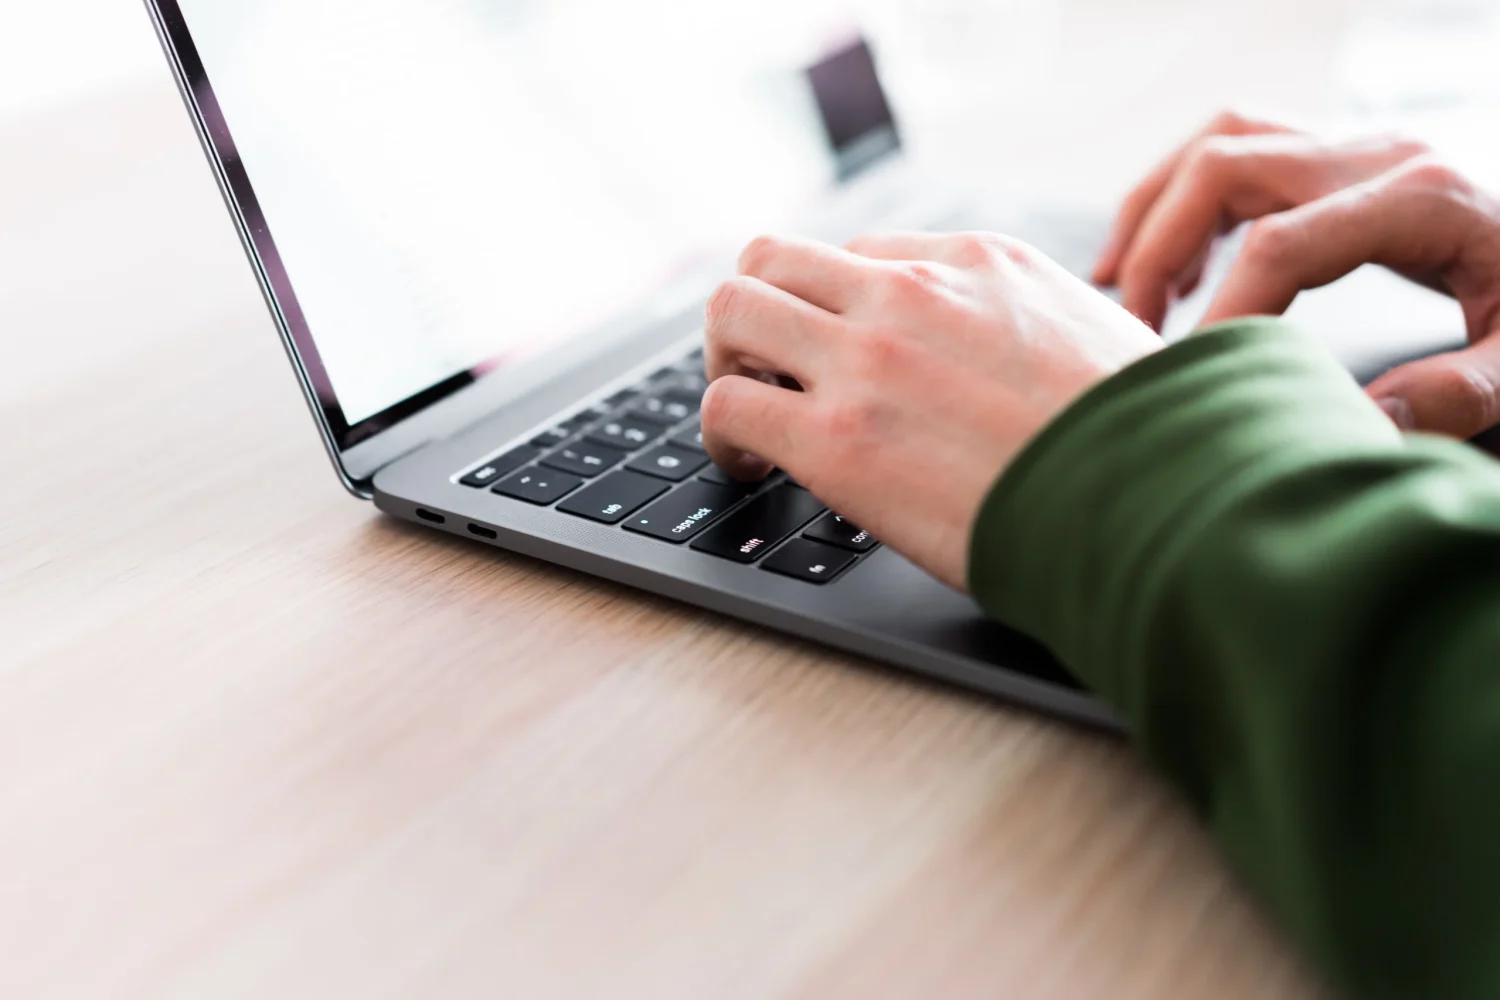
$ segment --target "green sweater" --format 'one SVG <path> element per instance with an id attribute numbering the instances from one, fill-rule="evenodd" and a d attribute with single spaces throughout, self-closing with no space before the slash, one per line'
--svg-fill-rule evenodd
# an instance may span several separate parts
<path id="1" fill-rule="evenodd" d="M 978 519 L 972 543 L 971 589 L 989 613 L 1038 638 L 1120 713 L 1142 750 L 1194 804 L 1241 875 L 1337 988 L 1352 997 L 1500 998 L 1500 464 L 1465 445 L 1398 433 L 1322 348 L 1273 320 L 1252 320 L 1213 328 L 1142 361 L 1094 389 L 1039 436 L 997 484 Z"/>

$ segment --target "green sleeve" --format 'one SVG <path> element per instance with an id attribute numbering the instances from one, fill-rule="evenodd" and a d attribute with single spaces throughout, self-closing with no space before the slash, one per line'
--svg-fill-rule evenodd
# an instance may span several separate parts
<path id="1" fill-rule="evenodd" d="M 995 486 L 974 529 L 970 571 L 972 591 L 990 614 L 1038 638 L 1119 712 L 1145 754 L 1190 798 L 1241 875 L 1333 983 L 1355 997 L 1500 998 L 1500 464 L 1465 445 L 1399 434 L 1320 347 L 1273 320 L 1220 325 L 1146 359 L 1094 389 L 1040 435 Z"/>

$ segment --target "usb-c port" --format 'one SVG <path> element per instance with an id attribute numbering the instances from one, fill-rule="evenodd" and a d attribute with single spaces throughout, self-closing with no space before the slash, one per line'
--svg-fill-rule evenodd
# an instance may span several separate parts
<path id="1" fill-rule="evenodd" d="M 498 539 L 498 533 L 494 530 L 471 522 L 468 526 L 468 531 L 472 534 L 484 538 L 492 540 Z"/>
<path id="2" fill-rule="evenodd" d="M 444 524 L 446 520 L 445 516 L 433 512 L 422 508 L 416 508 L 416 515 L 422 520 L 437 524 Z"/>

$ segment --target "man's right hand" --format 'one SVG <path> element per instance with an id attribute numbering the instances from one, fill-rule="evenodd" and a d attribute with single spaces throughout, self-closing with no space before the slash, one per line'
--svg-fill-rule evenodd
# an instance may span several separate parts
<path id="1" fill-rule="evenodd" d="M 1500 422 L 1500 204 L 1414 142 L 1386 137 L 1336 145 L 1266 124 L 1230 116 L 1162 164 L 1127 200 L 1094 276 L 1097 283 L 1120 284 L 1127 308 L 1148 322 L 1159 326 L 1173 290 L 1192 283 L 1213 239 L 1232 224 L 1256 218 L 1242 251 L 1205 314 L 1204 324 L 1247 315 L 1281 313 L 1301 290 L 1324 286 L 1367 263 L 1380 264 L 1410 279 L 1453 295 L 1463 308 L 1471 347 L 1419 360 L 1390 371 L 1368 387 L 1371 397 L 1402 427 L 1469 438 Z"/>
<path id="2" fill-rule="evenodd" d="M 1213 242 L 1243 222 L 1291 209 L 1369 179 L 1401 163 L 1430 152 L 1424 143 L 1388 136 L 1333 143 L 1283 125 L 1227 111 L 1155 167 L 1125 198 L 1093 276 L 1095 284 L 1120 287 L 1124 306 L 1152 327 L 1160 329 L 1174 293 L 1185 294 L 1196 285 Z"/>

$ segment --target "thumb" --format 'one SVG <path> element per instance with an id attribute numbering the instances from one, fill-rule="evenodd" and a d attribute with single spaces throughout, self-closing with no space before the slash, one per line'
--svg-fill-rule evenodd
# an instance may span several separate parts
<path id="1" fill-rule="evenodd" d="M 1500 423 L 1500 333 L 1488 337 L 1463 350 L 1429 357 L 1396 368 L 1377 379 L 1366 389 L 1371 398 L 1403 429 L 1424 431 L 1468 439 Z"/>

